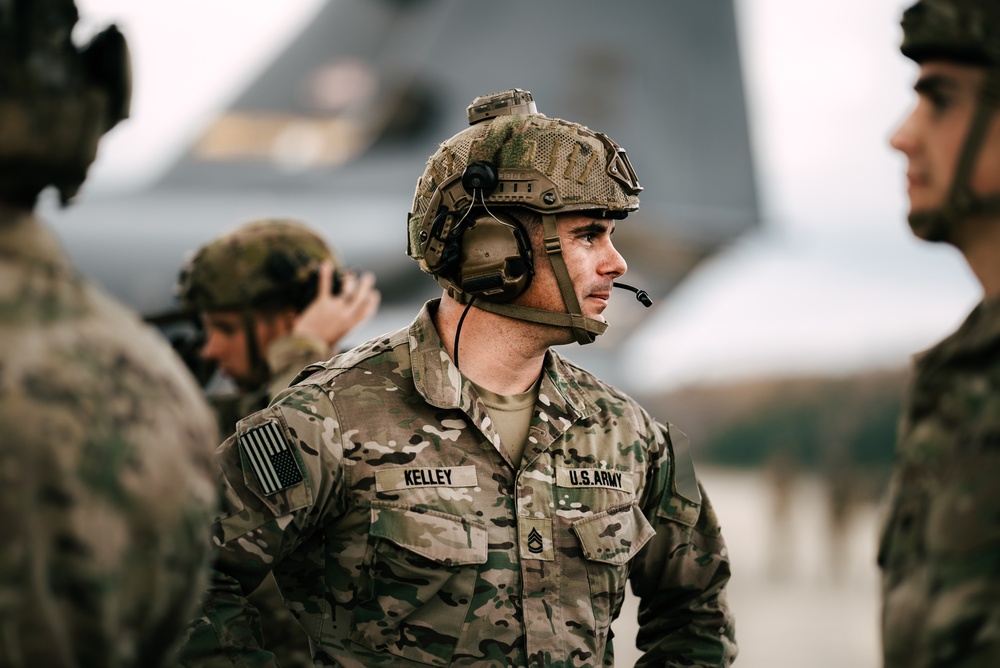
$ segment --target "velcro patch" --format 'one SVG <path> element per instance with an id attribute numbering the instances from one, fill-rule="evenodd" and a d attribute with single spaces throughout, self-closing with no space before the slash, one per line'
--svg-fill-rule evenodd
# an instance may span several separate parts
<path id="1" fill-rule="evenodd" d="M 630 493 L 634 491 L 632 474 L 630 472 L 591 468 L 578 468 L 556 467 L 556 485 L 560 487 L 578 488 L 583 487 L 597 487 L 614 489 Z"/>
<path id="2" fill-rule="evenodd" d="M 268 422 L 263 425 L 239 434 L 239 444 L 264 494 L 269 495 L 302 482 L 304 479 L 298 463 L 285 438 L 282 430 L 276 422 Z"/>
<path id="3" fill-rule="evenodd" d="M 554 554 L 551 518 L 517 517 L 520 548 L 521 560 L 528 559 L 551 561 L 555 559 Z"/>
<path id="4" fill-rule="evenodd" d="M 475 466 L 461 466 L 457 467 L 408 467 L 377 470 L 375 474 L 376 478 L 376 488 L 379 492 L 425 487 L 475 487 L 477 483 L 477 474 Z"/>
<path id="5" fill-rule="evenodd" d="M 671 448 L 673 456 L 673 485 L 675 493 L 690 502 L 696 504 L 701 504 L 701 494 L 693 462 L 688 436 L 672 425 L 668 425 Z"/>

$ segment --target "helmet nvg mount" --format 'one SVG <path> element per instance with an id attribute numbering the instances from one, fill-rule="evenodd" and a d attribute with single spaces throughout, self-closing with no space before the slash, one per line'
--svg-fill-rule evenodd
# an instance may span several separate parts
<path id="1" fill-rule="evenodd" d="M 0 198 L 28 206 L 33 205 L 38 193 L 50 184 L 56 186 L 64 205 L 75 195 L 96 155 L 98 140 L 106 132 L 128 116 L 131 92 L 130 61 L 125 39 L 113 24 L 95 37 L 80 51 L 72 43 L 71 32 L 79 17 L 73 0 L 0 0 L 0 171 Z"/>
<path id="2" fill-rule="evenodd" d="M 989 126 L 1000 102 L 1000 6 L 993 0 L 920 0 L 904 12 L 901 24 L 904 35 L 900 51 L 917 63 L 934 60 L 950 61 L 984 67 L 986 72 L 973 119 L 958 159 L 947 198 L 940 208 L 932 211 L 910 212 L 909 221 L 915 233 L 922 238 L 933 241 L 948 241 L 957 222 L 970 215 L 1000 212 L 1000 193 L 976 194 L 971 190 L 971 178 Z"/>
<path id="3" fill-rule="evenodd" d="M 510 317 L 570 328 L 579 343 L 591 343 L 608 325 L 583 316 L 562 256 L 554 214 L 575 211 L 591 216 L 621 219 L 638 208 L 640 187 L 625 151 L 607 136 L 580 125 L 538 113 L 531 93 L 518 88 L 476 98 L 467 109 L 470 127 L 445 142 L 429 160 L 416 188 L 412 209 L 408 216 L 408 253 L 457 300 L 466 304 L 475 299 L 478 308 Z M 525 229 L 514 213 L 519 209 L 541 214 L 546 252 L 552 265 L 566 308 L 565 313 L 529 308 L 509 303 L 527 289 L 533 275 L 535 260 Z"/>

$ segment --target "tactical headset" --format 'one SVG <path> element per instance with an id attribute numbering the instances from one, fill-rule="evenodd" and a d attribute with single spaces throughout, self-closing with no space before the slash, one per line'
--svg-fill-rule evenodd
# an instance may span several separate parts
<path id="1" fill-rule="evenodd" d="M 113 24 L 97 35 L 85 47 L 78 49 L 71 41 L 72 26 L 78 21 L 74 3 L 63 0 L 15 0 L 0 3 L 0 116 L 6 119 L 0 126 L 0 192 L 6 198 L 33 205 L 37 193 L 50 184 L 58 189 L 61 201 L 64 205 L 75 195 L 96 155 L 99 137 L 129 115 L 131 92 L 130 58 L 124 37 Z"/>
<path id="2" fill-rule="evenodd" d="M 499 182 L 496 169 L 488 162 L 480 161 L 469 164 L 461 174 L 442 184 L 435 196 L 439 209 L 429 233 L 424 256 L 433 272 L 448 275 L 468 295 L 496 303 L 509 302 L 527 289 L 534 274 L 533 253 L 521 222 L 501 209 L 494 213 L 485 206 L 485 198 L 495 191 Z"/>

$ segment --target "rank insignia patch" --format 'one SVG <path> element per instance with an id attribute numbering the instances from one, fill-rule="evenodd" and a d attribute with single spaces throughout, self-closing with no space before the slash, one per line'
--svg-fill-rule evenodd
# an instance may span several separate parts
<path id="1" fill-rule="evenodd" d="M 288 444 L 280 427 L 275 422 L 269 422 L 261 426 L 248 430 L 239 436 L 240 446 L 249 463 L 252 470 L 265 495 L 269 495 L 302 482 L 303 477 L 297 461 Z"/>
<path id="2" fill-rule="evenodd" d="M 522 559 L 532 559 L 546 561 L 551 561 L 555 560 L 552 531 L 552 518 L 518 517 L 518 528 L 520 547 L 520 555 Z"/>

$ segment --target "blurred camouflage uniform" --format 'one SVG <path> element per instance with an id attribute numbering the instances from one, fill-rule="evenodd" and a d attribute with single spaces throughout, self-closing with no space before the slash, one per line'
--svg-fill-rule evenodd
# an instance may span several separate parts
<path id="1" fill-rule="evenodd" d="M 992 299 L 979 304 L 954 334 L 916 358 L 914 375 L 900 425 L 895 468 L 888 495 L 879 555 L 882 572 L 884 665 L 889 668 L 974 668 L 1000 665 L 1000 396 L 1000 300 Z M 935 59 L 985 66 L 987 78 L 974 124 L 993 122 L 1000 81 L 1000 5 L 980 0 L 922 0 L 904 13 L 903 53 L 919 62 Z M 985 211 L 984 203 L 969 189 L 969 169 L 982 147 L 976 132 L 970 129 L 956 175 L 949 198 L 940 210 L 910 214 L 911 227 L 924 239 L 948 242 L 956 221 L 976 210 Z"/>
<path id="2" fill-rule="evenodd" d="M 896 467 L 889 494 L 890 514 L 884 528 L 880 557 L 883 571 L 885 666 L 894 668 L 932 666 L 1000 666 L 1000 460 L 1000 300 L 979 305 L 957 332 L 917 359 L 914 378 L 900 429 Z"/>
<path id="3" fill-rule="evenodd" d="M 205 583 L 208 529 L 216 510 L 216 472 L 210 453 L 217 438 L 213 419 L 194 383 L 167 344 L 142 325 L 137 318 L 81 279 L 67 263 L 48 232 L 33 217 L 2 214 L 0 218 L 0 418 L 5 433 L 0 440 L 0 520 L 5 528 L 0 550 L 0 666 L 158 666 L 169 656 Z"/>
<path id="4" fill-rule="evenodd" d="M 189 615 L 205 583 L 208 529 L 218 507 L 217 475 L 210 453 L 218 437 L 210 414 L 193 381 L 169 347 L 133 315 L 82 279 L 68 263 L 51 235 L 31 213 L 37 194 L 49 183 L 57 186 L 64 203 L 75 193 L 95 152 L 98 137 L 121 117 L 127 104 L 127 54 L 121 34 L 111 27 L 79 54 L 68 38 L 78 15 L 72 1 L 18 0 L 0 4 L 0 423 L 4 431 L 0 444 L 0 662 L 4 668 L 94 666 L 149 668 L 167 664 L 173 655 Z"/>
<path id="5" fill-rule="evenodd" d="M 309 368 L 265 410 L 243 420 L 218 452 L 231 504 L 217 525 L 214 582 L 183 654 L 187 666 L 270 666 L 271 656 L 260 650 L 255 616 L 244 597 L 270 572 L 311 638 L 316 666 L 611 666 L 615 658 L 610 624 L 620 612 L 628 580 L 641 600 L 638 646 L 646 652 L 640 666 L 728 666 L 737 652 L 724 592 L 731 571 L 717 519 L 697 480 L 683 434 L 652 419 L 637 403 L 550 350 L 546 353 L 522 460 L 515 464 L 504 446 L 480 393 L 451 360 L 433 321 L 440 300 L 431 300 L 409 326 Z M 585 136 L 611 167 L 625 164 L 585 127 L 535 116 L 530 120 L 572 140 Z M 565 144 L 565 155 L 580 156 Z"/>

